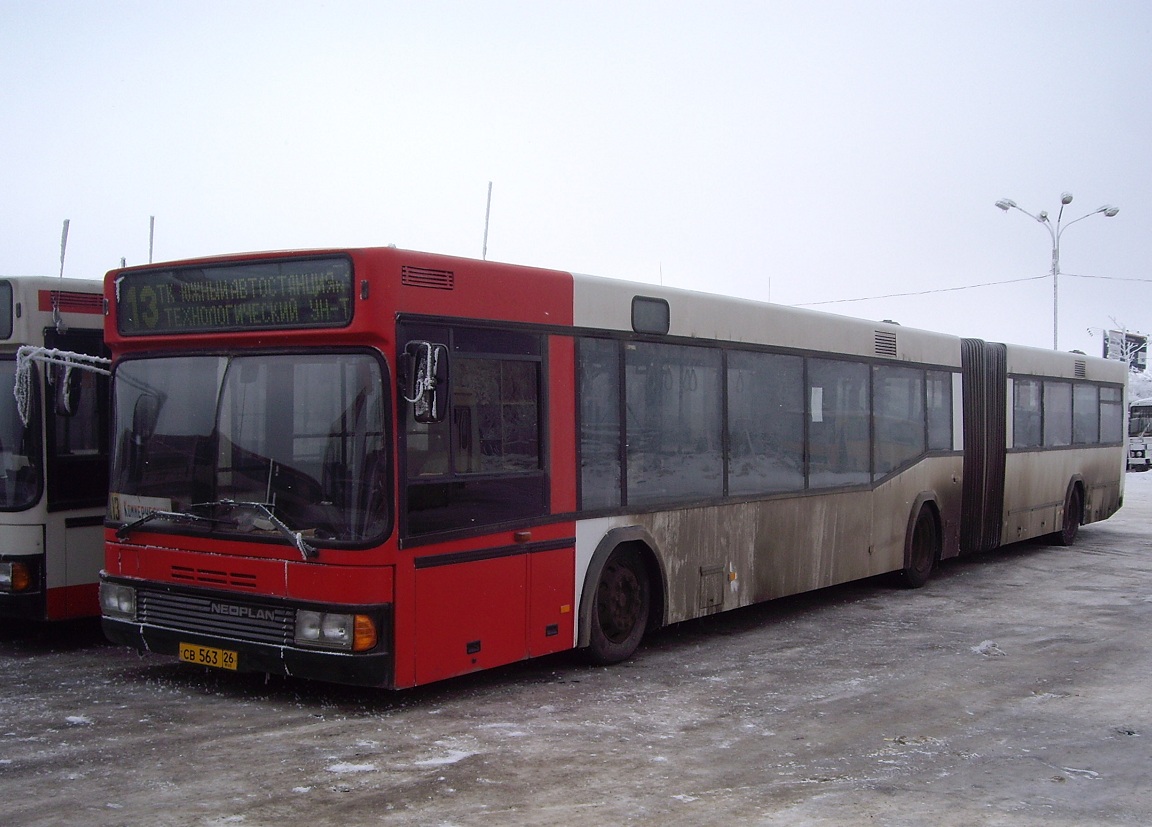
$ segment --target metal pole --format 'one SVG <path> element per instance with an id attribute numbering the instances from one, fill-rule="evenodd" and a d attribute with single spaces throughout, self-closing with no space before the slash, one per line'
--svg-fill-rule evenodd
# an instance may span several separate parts
<path id="1" fill-rule="evenodd" d="M 1055 225 L 1051 222 L 1046 211 L 1041 211 L 1039 215 L 1034 215 L 1020 207 L 1011 199 L 1001 199 L 995 202 L 995 206 L 1005 212 L 1014 208 L 1042 224 L 1048 231 L 1052 240 L 1052 258 L 1051 271 L 1053 291 L 1053 349 L 1058 351 L 1058 288 L 1059 266 L 1059 247 L 1061 234 L 1069 226 L 1099 213 L 1107 217 L 1114 217 L 1120 210 L 1112 205 L 1105 205 L 1072 221 L 1067 225 L 1062 225 L 1063 208 L 1073 201 L 1072 193 L 1066 192 L 1061 195 L 1061 205 Z"/>
<path id="2" fill-rule="evenodd" d="M 154 231 L 155 216 L 150 216 L 149 229 L 149 254 L 148 261 L 150 265 L 153 261 Z"/>
<path id="3" fill-rule="evenodd" d="M 69 231 L 70 219 L 65 219 L 63 222 L 61 241 L 60 258 L 60 276 L 62 279 L 64 272 L 64 266 L 67 242 Z"/>
<path id="4" fill-rule="evenodd" d="M 1060 238 L 1062 231 L 1062 220 L 1064 208 L 1072 201 L 1071 193 L 1066 192 L 1061 194 L 1061 205 L 1058 211 L 1057 221 L 1054 226 L 1049 221 L 1048 226 L 1053 241 L 1052 260 L 1053 292 L 1053 351 L 1058 350 L 1058 287 L 1059 265 L 1059 252 Z"/>
<path id="5" fill-rule="evenodd" d="M 1058 350 L 1058 286 L 1059 264 L 1059 241 L 1057 234 L 1054 241 L 1052 255 L 1053 302 L 1053 350 Z"/>
<path id="6" fill-rule="evenodd" d="M 486 212 L 483 244 L 482 259 L 486 260 L 487 253 L 488 235 L 490 214 L 492 191 L 492 182 L 488 181 L 488 188 Z"/>

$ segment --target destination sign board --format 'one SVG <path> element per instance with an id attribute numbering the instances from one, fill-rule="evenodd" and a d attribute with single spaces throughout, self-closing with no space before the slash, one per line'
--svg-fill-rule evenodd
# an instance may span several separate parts
<path id="1" fill-rule="evenodd" d="M 342 327 L 351 321 L 353 309 L 352 261 L 344 257 L 269 260 L 217 265 L 124 272 L 116 281 L 115 292 L 119 333 L 126 335 L 155 335 L 204 332 L 305 328 Z"/>

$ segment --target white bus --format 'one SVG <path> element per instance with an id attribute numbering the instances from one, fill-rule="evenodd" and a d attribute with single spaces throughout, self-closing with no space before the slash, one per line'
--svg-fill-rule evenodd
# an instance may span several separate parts
<path id="1" fill-rule="evenodd" d="M 1152 442 L 1152 398 L 1143 398 L 1132 401 L 1129 406 L 1128 433 L 1128 470 L 1146 471 L 1152 468 L 1152 455 L 1149 443 Z"/>
<path id="2" fill-rule="evenodd" d="M 100 281 L 43 277 L 0 278 L 0 617 L 34 620 L 58 620 L 99 615 L 97 578 L 103 559 L 103 520 L 107 497 L 108 453 L 108 379 L 93 371 L 68 369 L 70 364 L 97 363 L 103 356 L 103 303 Z M 18 362 L 30 361 L 23 387 L 24 411 L 16 400 Z"/>

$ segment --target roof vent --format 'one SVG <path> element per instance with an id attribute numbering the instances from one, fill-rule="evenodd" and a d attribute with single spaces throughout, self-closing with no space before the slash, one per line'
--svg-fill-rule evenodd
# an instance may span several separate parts
<path id="1" fill-rule="evenodd" d="M 897 340 L 895 332 L 885 331 L 875 331 L 875 353 L 880 356 L 894 358 L 897 356 Z"/>
<path id="2" fill-rule="evenodd" d="M 1074 376 L 1077 378 L 1087 378 L 1086 361 L 1084 360 L 1076 359 L 1074 367 Z"/>
<path id="3" fill-rule="evenodd" d="M 450 271 L 408 266 L 403 266 L 402 271 L 402 285 L 433 289 L 450 290 L 454 289 L 454 272 Z"/>

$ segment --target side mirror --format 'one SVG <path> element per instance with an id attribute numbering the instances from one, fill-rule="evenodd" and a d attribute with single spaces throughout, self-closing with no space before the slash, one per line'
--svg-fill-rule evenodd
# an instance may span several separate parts
<path id="1" fill-rule="evenodd" d="M 75 369 L 70 365 L 54 364 L 50 370 L 49 379 L 54 391 L 54 407 L 56 415 L 64 417 L 74 416 L 79 410 L 83 377 L 81 370 Z"/>
<path id="2" fill-rule="evenodd" d="M 449 396 L 448 348 L 444 345 L 421 341 L 410 341 L 405 347 L 403 356 L 404 398 L 413 405 L 413 415 L 416 422 L 424 424 L 438 423 L 444 420 Z"/>

